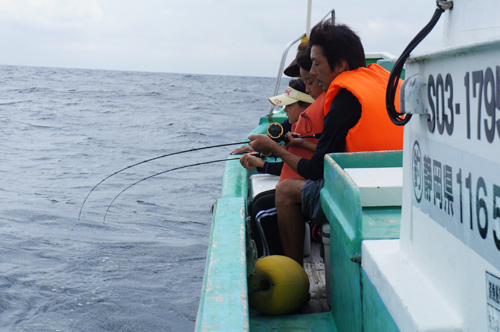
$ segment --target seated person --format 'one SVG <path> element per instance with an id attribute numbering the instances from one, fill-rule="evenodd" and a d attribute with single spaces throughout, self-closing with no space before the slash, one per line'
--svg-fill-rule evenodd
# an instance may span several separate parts
<path id="1" fill-rule="evenodd" d="M 283 135 L 286 135 L 288 142 L 285 146 L 289 148 L 293 146 L 300 147 L 313 151 L 315 150 L 317 139 L 307 140 L 308 139 L 295 138 L 291 135 L 292 131 L 296 134 L 295 129 L 300 116 L 310 120 L 304 112 L 314 101 L 314 97 L 308 94 L 308 90 L 305 83 L 302 79 L 291 79 L 288 87 L 282 95 L 271 97 L 268 100 L 274 105 L 281 106 L 285 106 L 284 111 L 288 118 L 281 124 L 283 128 Z M 264 162 L 264 160 L 252 154 L 246 154 L 240 158 L 241 165 L 249 170 L 256 167 L 258 172 L 267 174 L 280 175 L 283 167 L 283 163 L 274 163 Z M 311 134 L 311 128 L 307 134 Z M 287 122 L 290 125 L 286 126 Z"/>
<path id="2" fill-rule="evenodd" d="M 284 134 L 290 132 L 293 124 L 297 122 L 299 114 L 312 104 L 315 100 L 306 93 L 306 86 L 304 81 L 301 79 L 293 79 L 288 82 L 288 87 L 282 95 L 268 98 L 273 105 L 280 106 L 285 106 L 284 110 L 287 115 L 287 119 L 283 122 L 281 124 Z M 237 148 L 230 153 L 231 155 L 256 152 L 248 144 Z M 290 98 L 290 93 L 295 94 L 298 92 L 304 94 L 298 97 L 302 99 Z M 281 170 L 282 165 L 275 165 L 276 173 L 269 173 L 272 174 L 279 175 Z M 253 157 L 255 161 L 260 158 Z"/>
<path id="3" fill-rule="evenodd" d="M 252 236 L 257 246 L 258 253 L 258 257 L 276 254 L 283 254 L 279 233 L 275 201 L 275 189 L 258 194 L 254 199 L 250 209 Z M 322 91 L 318 81 L 313 78 L 309 73 L 311 66 L 309 54 L 305 49 L 303 53 L 299 50 L 297 57 L 300 67 L 300 73 L 306 85 L 306 92 L 312 97 L 316 99 L 313 104 L 304 111 L 298 117 L 297 122 L 292 125 L 292 132 L 301 135 L 308 135 L 321 133 L 323 129 L 324 115 L 323 107 L 326 94 Z M 315 150 L 318 139 L 310 138 L 294 138 L 293 138 L 290 132 L 287 136 L 291 143 L 287 144 L 288 151 L 299 156 L 311 157 Z M 262 159 L 248 155 L 241 158 L 243 166 L 247 168 L 252 168 L 248 164 L 255 166 L 261 167 L 269 173 L 269 167 L 275 163 L 264 163 Z M 280 176 L 280 181 L 290 178 L 302 178 L 285 163 Z M 291 112 L 288 113 L 291 123 L 295 118 L 290 118 Z M 295 71 L 299 72 L 299 65 L 294 65 L 298 67 Z M 272 103 L 275 97 L 271 97 L 270 100 Z"/>
<path id="4" fill-rule="evenodd" d="M 395 126 L 388 118 L 385 107 L 385 93 L 389 75 L 387 71 L 375 64 L 365 67 L 364 50 L 359 37 L 346 25 L 336 25 L 328 21 L 319 23 L 312 29 L 309 42 L 310 56 L 312 63 L 310 74 L 316 78 L 326 94 L 324 109 L 325 115 L 323 133 L 311 158 L 305 158 L 291 153 L 264 135 L 249 135 L 250 145 L 257 151 L 271 153 L 280 158 L 293 170 L 304 178 L 290 178 L 280 182 L 276 189 L 276 204 L 280 237 L 284 253 L 302 265 L 302 251 L 304 239 L 304 221 L 311 218 L 320 224 L 326 221 L 321 209 L 319 196 L 323 183 L 323 161 L 325 153 L 391 150 L 403 149 L 403 128 Z"/>

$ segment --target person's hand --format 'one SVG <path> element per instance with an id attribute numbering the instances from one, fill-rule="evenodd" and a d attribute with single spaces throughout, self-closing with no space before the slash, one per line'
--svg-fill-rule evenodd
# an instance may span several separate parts
<path id="1" fill-rule="evenodd" d="M 262 159 L 255 156 L 251 154 L 246 154 L 241 157 L 240 158 L 240 163 L 244 168 L 249 169 L 249 170 L 254 168 L 255 167 L 263 167 L 265 163 Z"/>
<path id="2" fill-rule="evenodd" d="M 276 149 L 280 148 L 280 145 L 270 138 L 269 136 L 260 134 L 262 135 L 251 135 L 247 137 L 250 141 L 249 145 L 256 151 L 266 154 L 271 153 L 272 153 L 277 150 Z"/>
<path id="3" fill-rule="evenodd" d="M 251 146 L 247 145 L 245 145 L 237 148 L 230 153 L 230 155 L 242 154 L 255 152 L 255 151 Z"/>
<path id="4" fill-rule="evenodd" d="M 285 145 L 288 147 L 300 147 L 303 145 L 304 139 L 300 138 L 294 138 L 293 135 L 299 136 L 299 134 L 295 133 L 288 132 L 287 134 L 286 132 L 286 136 L 289 142 Z"/>

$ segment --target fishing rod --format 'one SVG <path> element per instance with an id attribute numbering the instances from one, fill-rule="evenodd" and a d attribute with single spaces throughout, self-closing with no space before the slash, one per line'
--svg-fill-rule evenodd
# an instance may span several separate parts
<path id="1" fill-rule="evenodd" d="M 281 142 L 282 140 L 285 144 L 289 143 L 289 140 L 283 127 L 280 123 L 274 122 L 269 125 L 267 129 L 268 136 L 269 136 L 274 140 L 277 142 Z M 318 139 L 321 137 L 322 133 L 318 133 L 316 134 L 306 135 L 292 134 L 293 139 L 294 138 L 314 138 Z"/>
<path id="2" fill-rule="evenodd" d="M 318 133 L 316 134 L 306 135 L 302 135 L 292 134 L 292 137 L 295 138 L 312 138 L 319 139 L 321 137 L 322 133 Z M 290 141 L 286 135 L 283 139 L 283 142 L 286 144 L 290 142 Z"/>
<path id="3" fill-rule="evenodd" d="M 157 176 L 163 174 L 173 171 L 185 168 L 190 167 L 219 162 L 229 161 L 236 160 L 241 160 L 238 158 L 231 158 L 229 159 L 221 159 L 209 161 L 201 162 L 193 164 L 185 165 L 177 167 L 164 171 L 151 175 L 133 183 L 124 189 L 119 193 L 115 196 L 107 208 L 103 219 L 103 223 L 104 223 L 107 215 L 112 205 L 120 195 L 130 188 L 144 181 Z M 277 123 L 272 123 L 268 128 L 268 133 L 274 140 L 278 139 L 283 141 L 288 140 L 286 136 L 282 133 L 278 136 L 273 137 L 269 132 L 269 128 L 273 125 L 277 125 L 283 129 L 281 125 Z M 293 135 L 294 138 L 319 138 L 322 133 L 317 133 L 319 134 L 307 135 L 300 136 L 298 135 Z M 231 143 L 234 144 L 238 144 L 249 143 L 247 142 L 240 143 Z M 158 159 L 159 157 L 155 158 L 151 158 L 150 160 Z M 135 165 L 133 165 L 128 167 L 129 168 Z M 141 164 L 137 163 L 136 165 Z"/>
<path id="4" fill-rule="evenodd" d="M 103 179 L 92 188 L 87 195 L 84 200 L 80 209 L 78 217 L 78 222 L 80 221 L 82 212 L 85 204 L 89 197 L 96 188 L 101 184 L 111 177 L 126 170 L 131 168 L 148 162 L 167 157 L 180 154 L 185 153 L 207 149 L 228 146 L 232 145 L 247 144 L 250 142 L 248 141 L 244 141 L 240 142 L 236 142 L 202 147 L 179 151 L 159 156 L 144 160 L 140 162 L 130 165 L 115 172 L 109 175 Z M 289 141 L 284 132 L 282 125 L 278 123 L 272 123 L 268 126 L 267 131 L 268 135 L 274 140 L 278 142 L 283 141 L 286 143 Z M 301 136 L 293 135 L 294 138 L 319 138 L 320 134 Z M 262 156 L 267 157 L 267 154 Z"/>
<path id="5" fill-rule="evenodd" d="M 189 149 L 187 150 L 179 151 L 167 154 L 144 160 L 140 162 L 130 165 L 115 172 L 109 175 L 103 179 L 92 188 L 85 198 L 80 209 L 78 217 L 78 223 L 80 220 L 82 211 L 84 206 L 90 195 L 98 186 L 111 177 L 126 170 L 139 165 L 155 160 L 179 154 L 207 149 L 228 146 L 233 145 L 244 144 L 248 144 L 248 140 L 243 142 L 238 142 L 222 144 L 202 147 Z"/>
<path id="6" fill-rule="evenodd" d="M 107 215 L 112 205 L 119 196 L 127 190 L 132 187 L 144 181 L 157 176 L 163 174 L 173 171 L 189 167 L 213 163 L 227 161 L 238 160 L 239 162 L 239 158 L 233 158 L 227 159 L 221 159 L 209 161 L 201 162 L 193 164 L 181 166 L 170 169 L 151 175 L 133 183 L 124 189 L 114 197 L 110 204 L 109 204 L 107 208 L 103 219 L 103 223 L 104 223 Z"/>

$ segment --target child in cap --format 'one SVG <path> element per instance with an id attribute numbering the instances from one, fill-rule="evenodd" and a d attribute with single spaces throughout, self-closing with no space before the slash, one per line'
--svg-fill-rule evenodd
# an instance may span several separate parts
<path id="1" fill-rule="evenodd" d="M 273 105 L 280 106 L 284 106 L 284 111 L 287 115 L 287 119 L 281 124 L 283 128 L 283 135 L 291 131 L 292 125 L 296 123 L 301 115 L 314 101 L 312 97 L 306 93 L 306 85 L 302 79 L 290 79 L 289 85 L 281 95 L 270 97 L 269 100 Z M 246 154 L 240 158 L 240 162 L 244 168 L 250 169 L 257 167 L 258 172 L 278 175 L 281 173 L 282 163 L 272 163 L 264 162 L 263 159 L 257 157 L 251 154 Z"/>

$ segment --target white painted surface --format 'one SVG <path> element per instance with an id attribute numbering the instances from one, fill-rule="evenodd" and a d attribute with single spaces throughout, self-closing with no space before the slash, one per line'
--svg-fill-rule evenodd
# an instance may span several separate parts
<path id="1" fill-rule="evenodd" d="M 442 45 L 444 48 L 498 39 L 497 37 L 500 35 L 500 21 L 497 16 L 500 12 L 500 1 L 496 0 L 454 0 L 454 9 L 443 14 L 446 20 L 444 25 Z"/>
<path id="2" fill-rule="evenodd" d="M 368 59 L 384 59 L 389 60 L 394 62 L 397 61 L 397 57 L 387 52 L 366 52 L 365 54 L 365 58 Z"/>
<path id="3" fill-rule="evenodd" d="M 500 116 L 500 21 L 498 17 L 500 2 L 496 0 L 455 0 L 453 12 L 447 14 L 443 44 L 447 48 L 433 54 L 427 54 L 408 61 L 405 76 L 420 75 L 422 84 L 418 97 L 428 114 L 415 115 L 405 127 L 403 162 L 403 193 L 400 245 L 383 243 L 387 241 L 364 241 L 363 246 L 363 265 L 391 314 L 402 331 L 414 331 L 421 326 L 433 331 L 450 330 L 499 332 L 500 302 L 491 292 L 500 278 L 500 128 L 498 120 Z M 432 316 L 437 312 L 441 318 Z"/>
<path id="4" fill-rule="evenodd" d="M 461 320 L 457 314 L 451 310 L 445 300 L 441 297 L 441 293 L 434 288 L 432 284 L 421 272 L 415 264 L 399 251 L 399 240 L 367 240 L 362 243 L 362 266 L 372 283 L 376 288 L 400 330 L 405 332 L 410 331 L 428 332 L 433 331 L 454 332 L 463 331 Z"/>
<path id="5" fill-rule="evenodd" d="M 361 202 L 363 207 L 383 206 L 401 206 L 402 202 L 402 194 L 403 172 L 402 167 L 381 167 L 379 168 L 345 168 L 344 171 L 350 176 L 353 181 L 359 188 L 361 196 Z"/>
<path id="6" fill-rule="evenodd" d="M 275 175 L 267 174 L 255 174 L 251 176 L 251 197 L 253 198 L 258 194 L 265 191 L 275 189 L 280 177 Z"/>

